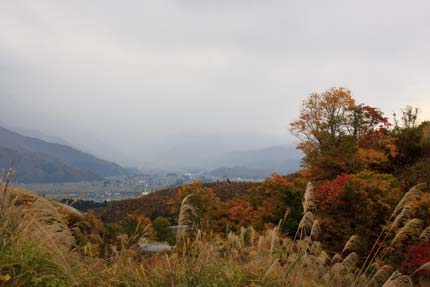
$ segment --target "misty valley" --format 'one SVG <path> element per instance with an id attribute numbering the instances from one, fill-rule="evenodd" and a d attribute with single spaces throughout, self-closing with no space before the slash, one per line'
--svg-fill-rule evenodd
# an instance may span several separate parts
<path id="1" fill-rule="evenodd" d="M 266 1 L 178 1 L 164 0 L 126 1 L 41 0 L 0 1 L 0 287 L 430 287 L 430 40 L 430 1 L 413 0 L 311 1 L 278 0 Z"/>
<path id="2" fill-rule="evenodd" d="M 124 167 L 78 150 L 64 143 L 54 143 L 0 128 L 0 162 L 2 168 L 0 207 L 1 216 L 0 235 L 4 240 L 0 250 L 0 282 L 7 284 L 41 282 L 55 286 L 99 286 L 108 282 L 108 286 L 183 286 L 220 286 L 252 286 L 255 281 L 260 286 L 314 286 L 312 282 L 323 282 L 323 286 L 428 286 L 430 270 L 430 121 L 419 119 L 419 109 L 408 106 L 390 120 L 379 108 L 356 102 L 349 89 L 338 87 L 311 94 L 303 101 L 299 117 L 290 124 L 290 131 L 299 141 L 297 148 L 302 158 L 300 167 L 298 153 L 284 146 L 225 153 L 215 163 L 228 165 L 208 170 L 196 166 L 174 170 Z M 35 260 L 26 248 L 40 251 Z M 21 237 L 31 245 L 11 239 Z M 73 269 L 63 269 L 64 265 L 73 263 Z M 98 264 L 98 272 L 91 271 L 93 264 Z M 127 284 L 116 283 L 119 277 Z M 76 279 L 75 272 L 85 275 Z M 16 263 L 9 265 L 11 255 Z M 48 251 L 53 243 L 55 251 Z M 166 271 L 166 265 L 175 267 Z M 237 271 L 232 273 L 226 266 Z"/>

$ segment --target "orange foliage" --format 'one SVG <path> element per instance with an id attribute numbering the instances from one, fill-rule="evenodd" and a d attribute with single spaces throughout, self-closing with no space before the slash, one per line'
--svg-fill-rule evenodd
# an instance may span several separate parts
<path id="1" fill-rule="evenodd" d="M 275 196 L 271 196 L 271 197 L 265 199 L 258 208 L 258 212 L 261 218 L 265 221 L 264 219 L 273 219 L 276 213 L 279 213 L 279 209 L 283 207 L 281 205 L 280 207 L 280 202 Z"/>
<path id="2" fill-rule="evenodd" d="M 277 173 L 273 173 L 271 178 L 269 178 L 265 179 L 263 183 L 263 187 L 266 193 L 270 193 L 274 191 L 276 191 L 282 188 L 291 186 L 292 184 L 286 177 L 278 174 Z"/>
<path id="3" fill-rule="evenodd" d="M 252 224 L 258 217 L 257 213 L 249 202 L 243 199 L 233 199 L 235 200 L 230 200 L 227 202 L 229 219 L 235 223 L 241 226 L 248 225 Z"/>
<path id="4" fill-rule="evenodd" d="M 309 154 L 318 148 L 325 138 L 334 139 L 345 132 L 346 114 L 354 108 L 355 102 L 351 95 L 351 92 L 347 89 L 339 87 L 332 88 L 320 94 L 316 93 L 312 93 L 303 103 L 299 119 L 291 123 L 290 131 L 295 135 L 301 139 L 301 142 L 297 148 L 303 150 L 305 154 Z"/>
<path id="5" fill-rule="evenodd" d="M 396 138 L 390 137 L 388 137 L 384 139 L 383 144 L 384 149 L 385 149 L 392 158 L 395 158 L 398 154 L 397 145 L 396 147 L 395 141 L 396 143 Z"/>
<path id="6" fill-rule="evenodd" d="M 389 130 L 390 124 L 388 120 L 379 109 L 363 104 L 356 104 L 349 90 L 340 87 L 330 89 L 322 93 L 312 93 L 303 103 L 299 119 L 291 123 L 290 131 L 301 140 L 297 147 L 305 153 L 304 163 L 312 170 L 312 179 L 323 179 L 332 178 L 341 173 L 355 173 L 368 168 L 385 168 L 389 160 L 397 156 L 397 149 L 395 145 L 395 140 L 390 134 Z"/>
<path id="7" fill-rule="evenodd" d="M 298 176 L 296 180 L 295 179 L 295 183 L 303 185 L 305 185 L 310 181 L 311 177 L 311 169 L 309 168 L 305 168 L 303 169 L 298 171 L 297 174 Z"/>

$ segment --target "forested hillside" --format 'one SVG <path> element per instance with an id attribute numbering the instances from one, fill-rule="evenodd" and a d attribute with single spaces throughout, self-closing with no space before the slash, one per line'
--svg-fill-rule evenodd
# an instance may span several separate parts
<path id="1" fill-rule="evenodd" d="M 259 232 L 276 225 L 288 214 L 280 227 L 283 232 L 292 236 L 300 226 L 303 214 L 302 197 L 311 197 L 312 222 L 317 222 L 321 229 L 320 241 L 329 253 L 333 254 L 339 251 L 352 235 L 360 235 L 360 240 L 356 247 L 364 256 L 378 238 L 383 228 L 395 224 L 395 230 L 399 230 L 411 219 L 417 217 L 420 223 L 415 235 L 405 238 L 404 248 L 386 256 L 388 262 L 403 270 L 408 256 L 408 246 L 420 246 L 419 235 L 430 223 L 430 196 L 428 185 L 430 178 L 430 121 L 419 120 L 419 111 L 410 107 L 403 109 L 399 115 L 388 117 L 379 109 L 366 104 L 356 103 L 349 90 L 342 88 L 334 88 L 320 94 L 313 93 L 304 101 L 299 118 L 291 124 L 291 130 L 300 140 L 298 147 L 303 151 L 305 168 L 287 176 L 275 174 L 260 184 L 231 183 L 227 182 L 210 185 L 196 182 L 174 189 L 161 191 L 136 199 L 111 203 L 100 215 L 102 219 L 110 224 L 121 224 L 131 213 L 157 222 L 161 220 L 177 225 L 181 202 L 189 195 L 193 195 L 187 200 L 199 213 L 198 227 L 222 234 L 229 230 L 238 231 L 243 227 L 252 227 Z M 405 193 L 420 183 L 420 195 L 414 198 L 413 209 L 392 223 L 395 208 Z M 313 192 L 305 195 L 306 186 Z M 393 231 L 383 236 L 391 237 Z"/>
<path id="2" fill-rule="evenodd" d="M 27 183 L 44 182 L 70 182 L 88 180 L 99 180 L 107 176 L 120 175 L 126 172 L 123 168 L 114 163 L 99 159 L 89 154 L 77 150 L 68 146 L 54 143 L 49 143 L 39 139 L 23 136 L 19 134 L 0 127 L 0 168 L 7 169 L 12 164 L 16 171 L 15 181 Z"/>

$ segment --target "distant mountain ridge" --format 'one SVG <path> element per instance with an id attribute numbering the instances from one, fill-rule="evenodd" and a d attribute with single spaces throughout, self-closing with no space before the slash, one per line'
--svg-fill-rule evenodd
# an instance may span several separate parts
<path id="1" fill-rule="evenodd" d="M 227 167 L 231 168 L 240 166 L 255 169 L 270 170 L 268 171 L 283 173 L 290 173 L 296 171 L 299 167 L 302 154 L 291 145 L 280 145 L 259 149 L 240 151 L 234 151 L 226 153 L 219 157 L 213 160 L 212 165 L 220 167 Z"/>
<path id="2" fill-rule="evenodd" d="M 98 180 L 108 176 L 112 176 L 124 174 L 126 170 L 117 164 L 97 158 L 91 154 L 85 153 L 68 146 L 60 144 L 47 142 L 40 139 L 22 135 L 4 128 L 0 127 L 0 168 L 8 168 L 11 161 L 17 173 L 16 180 L 20 182 L 60 182 L 90 180 Z"/>
<path id="3" fill-rule="evenodd" d="M 212 166 L 216 166 L 217 168 L 211 170 L 208 174 L 212 176 L 227 178 L 263 179 L 271 176 L 272 173 L 287 174 L 291 173 L 299 169 L 302 154 L 296 150 L 292 145 L 279 145 L 266 148 L 242 151 L 234 151 L 223 154 L 209 161 Z"/>
<path id="4" fill-rule="evenodd" d="M 20 127 L 22 126 L 11 125 L 0 120 L 0 127 L 1 127 L 10 131 L 12 131 L 23 136 L 34 138 L 50 143 L 55 143 L 68 146 L 73 147 L 70 143 L 63 139 L 59 137 L 48 135 L 43 132 L 40 131 L 35 129 L 31 129 Z"/>

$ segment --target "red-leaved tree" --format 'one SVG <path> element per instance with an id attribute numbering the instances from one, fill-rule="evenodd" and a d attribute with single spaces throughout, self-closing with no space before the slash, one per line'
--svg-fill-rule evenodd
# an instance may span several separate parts
<path id="1" fill-rule="evenodd" d="M 345 184 L 349 182 L 350 178 L 349 174 L 340 174 L 336 179 L 332 180 L 328 180 L 322 183 L 317 187 L 314 195 L 316 200 L 318 201 L 320 210 L 323 211 L 335 209 L 345 204 L 345 203 L 342 199 L 342 195 L 344 191 Z"/>

